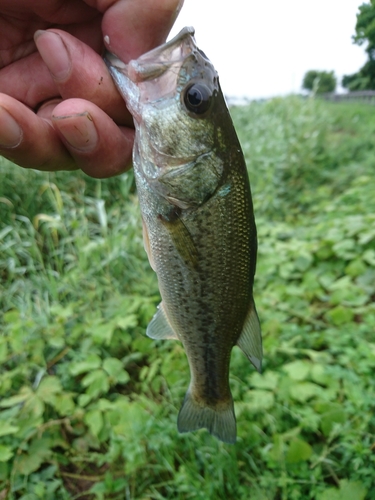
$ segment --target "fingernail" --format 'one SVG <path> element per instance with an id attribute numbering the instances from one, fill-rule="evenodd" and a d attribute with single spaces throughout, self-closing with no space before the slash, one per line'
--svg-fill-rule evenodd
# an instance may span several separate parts
<path id="1" fill-rule="evenodd" d="M 66 47 L 61 37 L 57 34 L 50 31 L 38 30 L 34 35 L 34 41 L 42 58 L 54 79 L 58 81 L 64 81 L 69 75 L 72 67 L 70 56 Z"/>
<path id="2" fill-rule="evenodd" d="M 94 149 L 98 142 L 98 135 L 94 124 L 92 118 L 88 112 L 79 114 L 63 116 L 53 116 L 52 119 L 67 142 L 72 147 L 83 152 L 88 152 Z"/>
<path id="3" fill-rule="evenodd" d="M 20 127 L 13 117 L 12 117 L 6 109 L 0 106 L 0 147 L 7 148 L 15 148 L 21 143 L 23 135 L 22 129 Z"/>

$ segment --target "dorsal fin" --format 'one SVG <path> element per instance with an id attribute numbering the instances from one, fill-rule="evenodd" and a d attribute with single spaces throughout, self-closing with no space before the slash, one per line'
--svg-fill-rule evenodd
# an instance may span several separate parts
<path id="1" fill-rule="evenodd" d="M 158 307 L 156 312 L 148 326 L 146 331 L 146 335 L 153 339 L 159 340 L 164 339 L 179 339 L 170 324 L 165 313 L 162 301 Z"/>
<path id="2" fill-rule="evenodd" d="M 248 313 L 245 320 L 242 332 L 237 342 L 237 344 L 249 359 L 256 369 L 261 373 L 262 355 L 262 345 L 261 330 L 259 320 L 253 299 L 252 299 Z"/>

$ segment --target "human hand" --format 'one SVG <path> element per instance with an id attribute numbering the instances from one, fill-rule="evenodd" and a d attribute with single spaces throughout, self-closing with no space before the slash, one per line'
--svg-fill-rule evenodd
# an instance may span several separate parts
<path id="1" fill-rule="evenodd" d="M 42 0 L 0 0 L 0 155 L 23 167 L 49 171 L 81 169 L 89 175 L 100 178 L 108 177 L 121 173 L 130 166 L 134 135 L 133 122 L 123 100 L 117 91 L 101 56 L 104 36 L 109 36 L 108 49 L 126 62 L 164 42 L 182 5 L 180 0 Z"/>

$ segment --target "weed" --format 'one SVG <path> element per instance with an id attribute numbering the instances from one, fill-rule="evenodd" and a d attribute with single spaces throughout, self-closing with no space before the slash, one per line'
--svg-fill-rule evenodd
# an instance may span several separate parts
<path id="1" fill-rule="evenodd" d="M 248 163 L 259 234 L 259 252 L 255 295 L 264 334 L 264 374 L 256 374 L 238 348 L 232 350 L 231 381 L 238 423 L 238 443 L 232 446 L 218 442 L 205 431 L 184 435 L 177 434 L 176 419 L 189 379 L 186 357 L 179 342 L 154 342 L 143 335 L 159 300 L 157 283 L 143 249 L 141 223 L 132 172 L 104 181 L 96 181 L 76 172 L 50 174 L 23 170 L 2 159 L 0 198 L 0 497 L 11 499 L 202 499 L 302 500 L 375 499 L 374 447 L 375 439 L 374 397 L 375 353 L 375 193 L 374 180 L 375 119 L 372 110 L 355 104 L 339 105 L 291 97 L 231 110 Z"/>

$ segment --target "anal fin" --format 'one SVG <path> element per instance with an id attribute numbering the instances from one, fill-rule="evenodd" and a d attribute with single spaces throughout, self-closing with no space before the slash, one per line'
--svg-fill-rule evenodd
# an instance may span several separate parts
<path id="1" fill-rule="evenodd" d="M 148 326 L 146 331 L 146 335 L 151 338 L 156 340 L 169 339 L 179 339 L 170 324 L 165 313 L 162 301 L 158 307 L 156 312 Z"/>
<path id="2" fill-rule="evenodd" d="M 256 369 L 261 373 L 262 356 L 263 358 L 261 330 L 259 320 L 253 299 L 245 320 L 242 332 L 237 342 L 237 344 L 249 359 Z"/>

